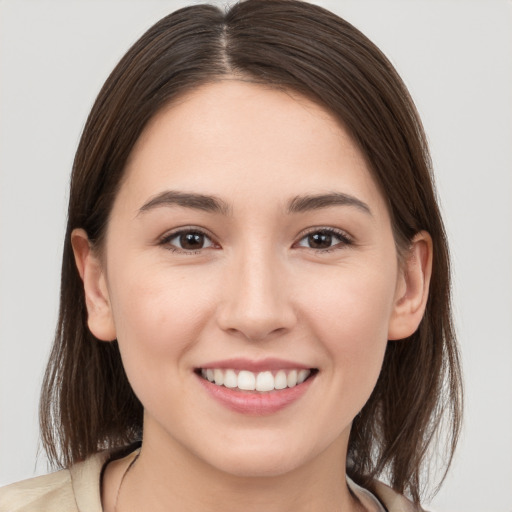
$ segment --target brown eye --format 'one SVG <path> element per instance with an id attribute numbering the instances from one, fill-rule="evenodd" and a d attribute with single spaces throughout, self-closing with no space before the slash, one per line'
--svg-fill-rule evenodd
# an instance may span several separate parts
<path id="1" fill-rule="evenodd" d="M 162 242 L 163 245 L 169 245 L 171 249 L 179 251 L 195 251 L 210 247 L 213 245 L 211 239 L 205 234 L 199 231 L 188 230 L 174 233 L 165 238 Z"/>
<path id="2" fill-rule="evenodd" d="M 335 248 L 340 248 L 351 244 L 351 240 L 347 235 L 340 231 L 331 229 L 322 229 L 311 232 L 305 236 L 299 241 L 298 246 L 319 250 L 323 250 Z"/>
<path id="3" fill-rule="evenodd" d="M 181 248 L 188 250 L 194 250 L 203 248 L 205 240 L 205 236 L 200 233 L 186 233 L 188 234 L 183 234 L 179 236 L 179 241 Z"/>
<path id="4" fill-rule="evenodd" d="M 333 236 L 329 233 L 320 232 L 322 233 L 317 233 L 308 235 L 307 240 L 308 238 L 309 247 L 318 249 L 322 249 L 330 247 L 332 243 Z"/>

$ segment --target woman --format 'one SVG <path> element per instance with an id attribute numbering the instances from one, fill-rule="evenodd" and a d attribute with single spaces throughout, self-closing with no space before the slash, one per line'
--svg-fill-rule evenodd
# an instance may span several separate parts
<path id="1" fill-rule="evenodd" d="M 155 25 L 130 49 L 104 85 L 88 119 L 74 162 L 63 264 L 59 326 L 44 385 L 41 407 L 42 438 L 50 459 L 66 470 L 0 490 L 0 510 L 217 510 L 223 508 L 258 510 L 419 510 L 422 468 L 444 412 L 451 423 L 448 464 L 455 448 L 460 422 L 460 372 L 449 307 L 449 268 L 446 241 L 433 190 L 427 146 L 414 106 L 396 72 L 377 48 L 352 26 L 320 7 L 289 0 L 247 0 L 224 13 L 211 6 L 197 6 L 175 12 Z M 375 480 L 387 476 L 391 489 Z"/>

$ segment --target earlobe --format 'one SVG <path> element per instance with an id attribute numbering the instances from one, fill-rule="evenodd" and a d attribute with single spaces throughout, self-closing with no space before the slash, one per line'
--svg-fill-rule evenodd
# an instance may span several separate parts
<path id="1" fill-rule="evenodd" d="M 83 229 L 74 229 L 71 235 L 71 242 L 78 271 L 84 284 L 85 298 L 88 315 L 88 325 L 90 330 L 95 337 L 104 341 L 111 341 L 116 339 L 116 333 L 106 281 L 105 274 L 100 260 L 91 247 L 87 234 Z"/>
<path id="2" fill-rule="evenodd" d="M 388 334 L 388 340 L 397 340 L 409 337 L 416 331 L 423 317 L 427 303 L 432 269 L 433 248 L 430 234 L 425 231 L 420 231 L 413 239 L 404 260 L 397 285 L 394 306 L 389 325 Z"/>

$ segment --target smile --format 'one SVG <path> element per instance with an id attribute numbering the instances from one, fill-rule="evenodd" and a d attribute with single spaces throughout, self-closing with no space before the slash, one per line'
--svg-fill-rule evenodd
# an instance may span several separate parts
<path id="1" fill-rule="evenodd" d="M 244 358 L 233 358 L 226 360 L 213 362 L 195 368 L 194 372 L 197 376 L 198 382 L 211 398 L 221 406 L 239 414 L 261 416 L 271 415 L 289 407 L 293 404 L 300 401 L 303 396 L 307 394 L 320 372 L 318 368 L 309 367 L 303 363 L 274 358 L 268 358 L 261 360 L 252 360 Z"/>
<path id="2" fill-rule="evenodd" d="M 202 378 L 218 386 L 221 386 L 235 390 L 244 391 L 270 392 L 277 390 L 283 390 L 287 388 L 292 388 L 306 381 L 312 374 L 316 370 L 308 369 L 282 369 L 275 371 L 268 371 L 254 372 L 247 370 L 241 370 L 218 368 L 211 368 L 205 369 L 203 368 L 198 371 Z"/>

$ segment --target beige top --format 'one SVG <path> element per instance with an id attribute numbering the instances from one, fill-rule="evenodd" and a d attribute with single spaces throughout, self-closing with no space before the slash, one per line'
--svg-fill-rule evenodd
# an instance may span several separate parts
<path id="1" fill-rule="evenodd" d="M 109 452 L 101 452 L 84 461 L 64 470 L 12 484 L 0 489 L 0 512 L 102 512 L 100 485 L 103 467 L 110 457 Z M 370 492 L 358 486 L 348 478 L 349 486 L 369 512 L 421 512 L 421 509 L 415 508 L 413 504 L 387 486 L 379 482 L 375 483 L 374 490 L 378 499 Z M 138 450 L 128 456 L 133 458 Z"/>

